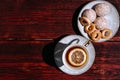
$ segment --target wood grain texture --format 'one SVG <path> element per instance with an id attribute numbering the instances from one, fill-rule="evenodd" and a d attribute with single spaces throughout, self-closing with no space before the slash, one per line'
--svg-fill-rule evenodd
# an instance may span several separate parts
<path id="1" fill-rule="evenodd" d="M 95 48 L 96 52 L 96 58 L 94 63 L 92 67 L 85 73 L 81 75 L 76 76 L 72 76 L 65 74 L 57 68 L 56 67 L 53 56 L 54 54 L 54 48 L 56 43 L 55 42 L 46 40 L 47 41 L 10 41 L 12 42 L 7 41 L 3 41 L 0 46 L 0 79 L 15 80 L 22 80 L 20 79 L 27 80 L 52 80 L 50 79 L 54 80 L 58 79 L 63 80 L 78 80 L 80 79 L 85 80 L 90 78 L 92 80 L 116 80 L 120 78 L 120 71 L 119 73 L 120 67 L 120 62 L 119 64 L 120 58 L 120 50 L 118 49 L 120 46 L 120 42 L 112 42 L 98 43 L 94 43 Z M 115 46 L 117 47 L 114 47 Z"/>
<path id="2" fill-rule="evenodd" d="M 56 66 L 54 59 L 54 50 L 55 46 L 60 39 L 67 35 L 72 34 L 76 34 L 81 35 L 77 28 L 76 19 L 78 14 L 80 10 L 84 5 L 93 0 L 1 0 L 0 5 L 0 80 L 119 80 L 120 78 L 120 28 L 117 33 L 113 38 L 106 42 L 100 43 L 93 43 L 94 46 L 96 51 L 96 56 L 95 61 L 92 67 L 85 73 L 81 75 L 75 76 L 68 75 L 59 70 Z M 118 0 L 106 0 L 112 3 L 117 9 L 120 15 L 120 1 Z"/>
<path id="3" fill-rule="evenodd" d="M 78 13 L 83 6 L 87 3 L 91 1 L 92 0 L 80 0 L 82 1 L 76 0 L 59 0 L 61 1 L 53 0 L 44 0 L 46 1 L 40 0 L 1 0 L 0 7 L 0 38 L 46 38 L 56 38 L 62 35 L 69 34 L 76 34 L 74 33 L 81 34 L 73 28 L 77 27 L 76 22 L 77 17 Z M 120 8 L 119 4 L 120 4 L 119 0 L 114 0 L 116 1 L 107 0 L 109 1 L 117 8 L 118 12 L 120 12 Z M 115 35 L 118 36 L 119 36 L 119 34 Z"/>

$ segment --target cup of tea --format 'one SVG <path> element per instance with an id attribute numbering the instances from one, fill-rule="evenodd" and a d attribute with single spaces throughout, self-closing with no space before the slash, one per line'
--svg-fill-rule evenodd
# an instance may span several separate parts
<path id="1" fill-rule="evenodd" d="M 88 70 L 89 70 L 93 63 L 95 58 L 95 51 L 94 47 L 91 42 L 91 41 L 81 36 L 77 35 L 70 35 L 68 36 L 67 36 L 60 40 L 57 44 L 55 48 L 55 51 L 54 56 L 55 62 L 58 68 L 65 73 L 71 75 L 79 75 L 84 73 Z"/>
<path id="2" fill-rule="evenodd" d="M 67 68 L 72 69 L 78 69 L 82 67 L 84 67 L 84 64 L 85 66 L 88 60 L 88 53 L 85 47 L 78 44 L 76 43 L 80 42 L 78 40 L 75 44 L 75 41 L 72 42 L 72 43 L 67 46 L 63 52 L 63 56 L 62 57 L 63 63 Z"/>

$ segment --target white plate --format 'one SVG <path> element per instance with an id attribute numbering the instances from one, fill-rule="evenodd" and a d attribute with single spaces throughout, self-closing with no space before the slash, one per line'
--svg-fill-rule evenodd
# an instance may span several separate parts
<path id="1" fill-rule="evenodd" d="M 78 24 L 78 28 L 82 35 L 87 38 L 90 39 L 88 35 L 86 35 L 88 34 L 84 32 L 84 28 L 83 27 L 79 21 L 79 19 L 81 16 L 84 10 L 87 9 L 93 8 L 96 4 L 101 3 L 105 3 L 109 5 L 110 9 L 110 13 L 104 17 L 107 19 L 107 20 L 109 28 L 112 29 L 112 34 L 111 39 L 114 35 L 115 37 L 116 32 L 117 33 L 119 26 L 119 21 L 120 23 L 119 19 L 119 15 L 117 9 L 110 3 L 106 1 L 93 1 L 89 3 L 84 6 L 80 12 L 78 16 L 77 22 Z M 109 40 L 107 39 L 102 39 L 97 42 L 103 42 Z"/>
<path id="2" fill-rule="evenodd" d="M 67 36 L 60 40 L 57 44 L 55 48 L 54 56 L 55 60 L 56 63 L 59 69 L 65 73 L 71 75 L 79 75 L 84 73 L 88 70 L 89 70 L 93 63 L 95 58 L 95 51 L 94 47 L 90 41 L 90 44 L 86 47 L 83 45 L 87 44 L 85 43 L 89 41 L 89 40 L 81 36 L 75 35 L 70 35 L 68 36 Z M 68 45 L 72 45 L 70 44 L 72 41 L 76 41 L 74 40 L 78 40 L 80 41 L 76 44 L 82 46 L 87 50 L 88 54 L 88 61 L 85 66 L 82 67 L 78 69 L 75 69 L 75 70 L 67 68 L 67 67 L 64 63 L 62 59 L 63 53 L 63 52 Z"/>

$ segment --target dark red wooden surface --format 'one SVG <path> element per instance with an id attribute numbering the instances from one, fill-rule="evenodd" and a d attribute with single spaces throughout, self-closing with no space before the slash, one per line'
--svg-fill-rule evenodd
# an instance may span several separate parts
<path id="1" fill-rule="evenodd" d="M 93 43 L 95 47 L 96 51 L 96 56 L 95 61 L 92 67 L 85 73 L 81 75 L 75 76 L 71 76 L 64 73 L 57 68 L 56 67 L 53 57 L 55 44 L 64 36 L 70 34 L 80 34 L 76 27 L 76 18 L 79 11 L 83 6 L 85 4 L 93 0 L 0 0 L 0 80 L 119 80 L 120 78 L 120 30 L 118 30 L 118 33 L 110 40 L 106 42 L 100 43 Z M 120 1 L 118 0 L 106 0 L 112 3 L 117 9 L 120 15 Z"/>

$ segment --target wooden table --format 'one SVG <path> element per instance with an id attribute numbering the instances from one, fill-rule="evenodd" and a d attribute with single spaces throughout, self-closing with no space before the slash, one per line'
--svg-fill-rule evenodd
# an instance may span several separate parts
<path id="1" fill-rule="evenodd" d="M 81 35 L 76 27 L 77 26 L 75 22 L 79 11 L 80 11 L 81 7 L 92 0 L 1 0 L 0 3 L 0 80 L 119 80 L 120 78 L 120 30 L 118 30 L 117 34 L 111 39 L 109 41 L 101 43 L 93 43 L 96 51 L 96 56 L 95 61 L 92 67 L 85 73 L 81 75 L 75 76 L 68 75 L 59 70 L 55 65 L 53 56 L 56 43 L 62 38 L 67 35 L 72 34 L 74 34 Z M 118 0 L 106 0 L 112 3 L 117 9 L 120 15 L 120 1 Z"/>

